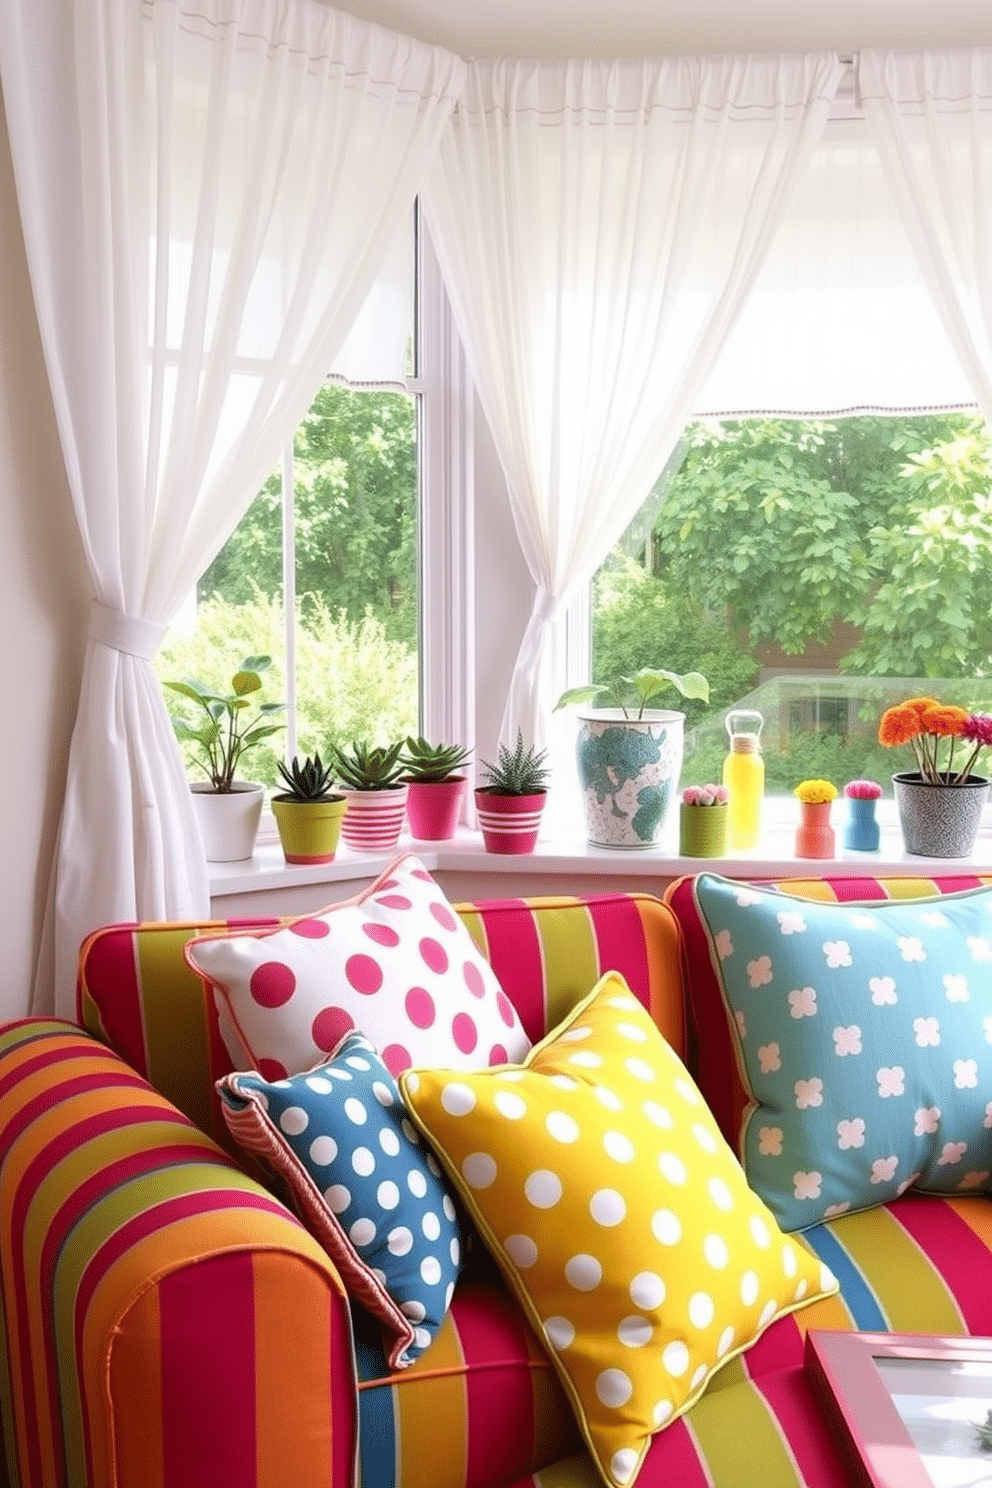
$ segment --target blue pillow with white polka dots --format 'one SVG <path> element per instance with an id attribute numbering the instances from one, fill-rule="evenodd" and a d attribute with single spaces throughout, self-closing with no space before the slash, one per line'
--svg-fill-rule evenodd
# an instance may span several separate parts
<path id="1" fill-rule="evenodd" d="M 226 1123 L 240 1145 L 264 1161 L 288 1186 L 299 1214 L 336 1264 L 350 1296 L 380 1320 L 387 1335 L 389 1366 L 405 1369 L 430 1345 L 450 1305 L 465 1243 L 460 1219 L 437 1162 L 409 1120 L 393 1076 L 368 1040 L 354 1031 L 346 1035 L 326 1060 L 304 1073 L 271 1082 L 256 1073 L 232 1073 L 217 1082 Z"/>

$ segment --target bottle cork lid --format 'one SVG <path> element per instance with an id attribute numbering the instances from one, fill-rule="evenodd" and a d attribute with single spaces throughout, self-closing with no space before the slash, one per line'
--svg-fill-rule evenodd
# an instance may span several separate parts
<path id="1" fill-rule="evenodd" d="M 760 753 L 759 742 L 757 735 L 734 735 L 731 739 L 731 748 L 733 753 Z"/>

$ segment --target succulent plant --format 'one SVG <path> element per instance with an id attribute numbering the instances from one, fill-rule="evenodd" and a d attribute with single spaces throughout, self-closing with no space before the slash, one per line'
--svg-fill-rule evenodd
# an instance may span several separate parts
<path id="1" fill-rule="evenodd" d="M 318 751 L 312 758 L 307 756 L 302 764 L 295 755 L 289 768 L 282 761 L 278 761 L 279 772 L 287 787 L 286 791 L 278 793 L 277 799 L 310 802 L 326 800 L 334 794 L 334 768 L 323 764 Z"/>
<path id="2" fill-rule="evenodd" d="M 334 772 L 337 782 L 346 790 L 371 791 L 399 788 L 402 784 L 403 764 L 401 758 L 402 740 L 389 746 L 369 746 L 365 741 L 353 742 L 350 750 L 335 748 Z"/>
<path id="3" fill-rule="evenodd" d="M 408 736 L 401 759 L 406 777 L 411 781 L 433 783 L 447 780 L 461 767 L 465 764 L 471 751 L 459 745 L 432 745 L 423 737 L 416 738 Z"/>
<path id="4" fill-rule="evenodd" d="M 507 745 L 499 744 L 496 764 L 482 761 L 483 773 L 482 788 L 499 795 L 518 796 L 538 794 L 546 790 L 550 768 L 543 763 L 547 754 L 546 750 L 538 751 L 532 746 L 524 745 L 522 731 L 518 730 L 516 745 L 512 751 Z"/>

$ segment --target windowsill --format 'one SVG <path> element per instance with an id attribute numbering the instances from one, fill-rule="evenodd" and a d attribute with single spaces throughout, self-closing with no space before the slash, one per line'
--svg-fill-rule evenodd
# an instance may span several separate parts
<path id="1" fill-rule="evenodd" d="M 430 871 L 477 878 L 547 880 L 547 893 L 569 891 L 562 879 L 659 880 L 659 886 L 682 875 L 710 871 L 734 878 L 861 877 L 906 876 L 931 878 L 992 873 L 992 819 L 983 824 L 973 853 L 967 858 L 926 858 L 906 853 L 897 823 L 881 814 L 881 849 L 876 853 L 851 852 L 840 847 L 842 828 L 836 824 L 837 856 L 829 859 L 801 860 L 794 853 L 795 822 L 783 819 L 766 826 L 759 849 L 716 858 L 691 858 L 678 855 L 677 836 L 646 850 L 612 850 L 590 846 L 581 835 L 539 840 L 535 852 L 525 855 L 490 854 L 484 849 L 480 832 L 463 829 L 451 842 L 425 842 L 403 833 L 395 850 L 385 853 L 358 852 L 342 844 L 331 864 L 307 866 L 285 864 L 278 839 L 262 837 L 251 860 L 209 864 L 212 897 L 218 899 L 321 885 L 359 885 L 375 877 L 402 852 L 414 852 Z M 493 897 L 515 892 L 495 882 Z"/>

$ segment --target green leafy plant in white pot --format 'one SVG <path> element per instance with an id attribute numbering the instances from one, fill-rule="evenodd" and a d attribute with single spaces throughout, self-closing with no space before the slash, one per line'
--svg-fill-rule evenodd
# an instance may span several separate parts
<path id="1" fill-rule="evenodd" d="M 271 804 L 286 862 L 298 864 L 318 864 L 332 861 L 336 853 L 346 802 L 345 794 L 334 790 L 333 768 L 322 762 L 319 751 L 313 757 L 307 756 L 302 762 L 295 756 L 289 766 L 280 760 L 278 768 L 286 789 L 272 795 Z"/>
<path id="2" fill-rule="evenodd" d="M 419 840 L 449 840 L 455 834 L 467 785 L 467 775 L 462 771 L 472 751 L 460 745 L 431 744 L 423 737 L 408 736 L 400 758 L 408 788 L 406 808 L 408 825 L 412 836 Z"/>
<path id="3" fill-rule="evenodd" d="M 589 844 L 608 848 L 643 849 L 655 846 L 665 829 L 676 805 L 684 748 L 684 712 L 654 706 L 672 688 L 684 697 L 709 701 L 708 680 L 699 671 L 680 674 L 662 669 L 645 668 L 631 676 L 620 676 L 605 684 L 588 684 L 565 691 L 555 707 L 578 706 L 577 762 Z"/>
<path id="4" fill-rule="evenodd" d="M 245 658 L 232 676 L 229 693 L 214 692 L 195 679 L 166 681 L 163 685 L 195 707 L 192 718 L 186 713 L 171 716 L 177 739 L 187 747 L 191 764 L 203 771 L 207 779 L 190 784 L 207 861 L 236 861 L 252 857 L 266 788 L 261 783 L 240 778 L 237 772 L 246 754 L 284 727 L 273 718 L 284 710 L 283 703 L 261 702 L 258 697 L 263 687 L 262 675 L 271 665 L 271 656 L 253 655 Z"/>
<path id="5" fill-rule="evenodd" d="M 482 762 L 483 781 L 475 790 L 475 803 L 485 846 L 488 852 L 506 854 L 524 854 L 534 851 L 547 794 L 547 785 L 550 769 L 545 763 L 547 752 L 525 744 L 520 730 L 513 750 L 504 744 L 499 744 L 495 763 Z"/>
<path id="6" fill-rule="evenodd" d="M 334 766 L 335 780 L 347 799 L 340 834 L 350 847 L 365 850 L 385 850 L 396 846 L 404 821 L 408 786 L 403 777 L 402 740 L 383 746 L 371 746 L 363 741 L 353 741 L 350 748 L 336 747 Z"/>

